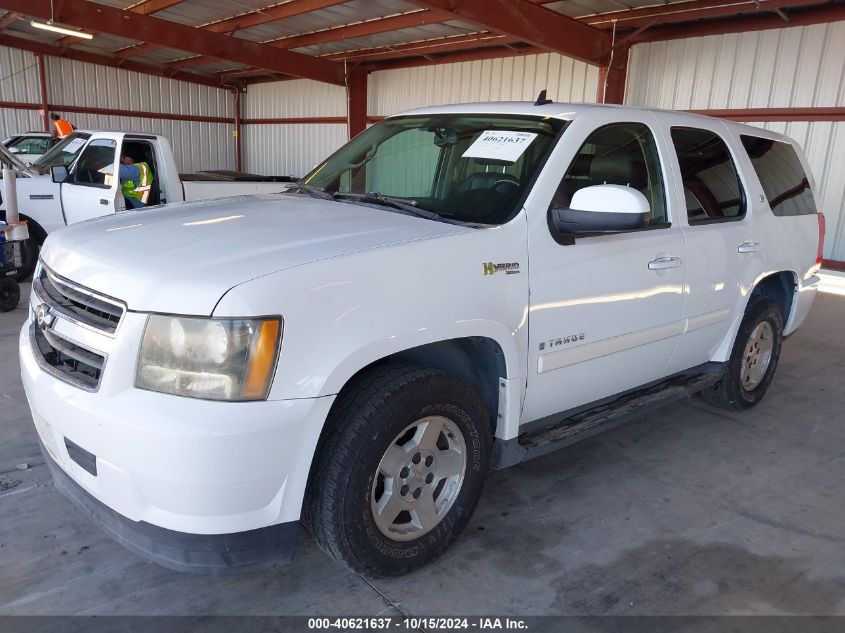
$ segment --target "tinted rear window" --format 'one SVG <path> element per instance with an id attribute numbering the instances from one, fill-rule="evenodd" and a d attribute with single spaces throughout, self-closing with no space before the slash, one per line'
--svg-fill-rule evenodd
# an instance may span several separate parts
<path id="1" fill-rule="evenodd" d="M 745 199 L 741 184 L 729 150 L 725 143 L 717 134 L 703 129 L 674 127 L 670 132 L 678 157 L 683 183 L 689 223 L 694 224 L 741 219 L 745 214 Z"/>
<path id="2" fill-rule="evenodd" d="M 809 180 L 794 148 L 791 144 L 753 136 L 742 135 L 741 140 L 750 158 L 773 213 L 777 216 L 788 216 L 813 214 L 817 212 L 810 187 Z"/>

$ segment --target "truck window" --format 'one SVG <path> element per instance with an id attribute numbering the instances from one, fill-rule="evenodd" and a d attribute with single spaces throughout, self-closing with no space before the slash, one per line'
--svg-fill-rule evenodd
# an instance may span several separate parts
<path id="1" fill-rule="evenodd" d="M 72 178 L 74 184 L 107 188 L 111 186 L 114 181 L 114 169 L 116 149 L 116 141 L 105 139 L 96 139 L 91 142 L 82 152 L 78 160 L 73 167 Z"/>
<path id="2" fill-rule="evenodd" d="M 723 140 L 715 133 L 702 129 L 679 127 L 674 127 L 671 131 L 672 140 L 678 156 L 688 216 L 689 225 L 740 219 L 745 215 L 745 198 L 739 176 L 728 148 Z"/>
<path id="3" fill-rule="evenodd" d="M 49 149 L 50 139 L 48 138 L 34 137 L 24 137 L 12 144 L 8 147 L 16 149 L 18 154 L 25 155 L 44 154 Z"/>
<path id="4" fill-rule="evenodd" d="M 309 185 L 332 193 L 361 194 L 373 193 L 405 199 L 419 208 L 432 211 L 446 219 L 490 225 L 505 223 L 518 211 L 518 205 L 538 172 L 567 122 L 562 120 L 537 116 L 480 114 L 435 114 L 389 118 L 367 129 L 317 167 L 302 180 Z"/>
<path id="5" fill-rule="evenodd" d="M 813 214 L 817 212 L 807 175 L 793 146 L 789 143 L 748 135 L 741 135 L 741 141 L 750 158 L 768 201 L 773 214 L 777 216 L 788 216 Z"/>
<path id="6" fill-rule="evenodd" d="M 664 186 L 659 157 L 653 135 L 648 127 L 641 123 L 617 123 L 604 126 L 593 132 L 582 145 L 566 172 L 554 196 L 552 206 L 560 208 L 568 208 L 575 192 L 584 187 L 605 184 L 623 185 L 636 189 L 645 195 L 650 204 L 652 224 L 662 224 L 668 222 L 665 203 Z"/>

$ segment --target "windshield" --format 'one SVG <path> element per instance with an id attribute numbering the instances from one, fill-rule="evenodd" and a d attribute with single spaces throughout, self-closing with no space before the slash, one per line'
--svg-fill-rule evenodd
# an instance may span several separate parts
<path id="1" fill-rule="evenodd" d="M 304 178 L 304 184 L 335 194 L 376 194 L 405 201 L 447 219 L 480 224 L 501 224 L 511 218 L 536 172 L 541 166 L 566 122 L 562 120 L 536 116 L 459 114 L 439 114 L 391 118 L 374 125 L 357 136 Z"/>
<path id="2" fill-rule="evenodd" d="M 90 133 L 82 132 L 75 132 L 61 140 L 49 150 L 40 158 L 32 164 L 32 168 L 44 172 L 48 171 L 51 166 L 58 165 L 69 165 L 76 157 L 91 135 Z"/>

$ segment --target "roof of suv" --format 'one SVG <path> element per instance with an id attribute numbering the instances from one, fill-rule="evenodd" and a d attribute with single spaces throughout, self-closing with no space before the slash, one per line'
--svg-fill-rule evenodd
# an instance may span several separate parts
<path id="1" fill-rule="evenodd" d="M 499 114 L 542 116 L 568 120 L 591 113 L 612 110 L 616 111 L 618 116 L 624 116 L 626 112 L 651 112 L 657 115 L 668 114 L 688 118 L 691 125 L 704 120 L 713 120 L 713 117 L 681 111 L 610 104 L 576 103 L 554 102 L 539 106 L 529 101 L 504 101 L 500 102 L 479 102 L 423 107 L 394 114 L 387 118 L 398 116 L 454 113 Z M 777 140 L 783 140 L 795 144 L 793 140 L 785 135 L 761 128 L 722 119 L 716 119 L 737 130 Z"/>

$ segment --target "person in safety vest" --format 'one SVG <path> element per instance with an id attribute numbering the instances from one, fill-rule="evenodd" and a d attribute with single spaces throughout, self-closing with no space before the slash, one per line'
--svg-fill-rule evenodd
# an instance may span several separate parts
<path id="1" fill-rule="evenodd" d="M 57 113 L 51 113 L 50 117 L 53 122 L 52 136 L 56 139 L 62 139 L 70 135 L 76 128 L 68 121 L 64 119 Z"/>
<path id="2" fill-rule="evenodd" d="M 147 206 L 150 196 L 151 188 L 153 181 L 153 174 L 147 162 L 135 162 L 133 157 L 124 154 L 121 158 L 121 163 L 119 167 L 119 178 L 122 192 L 128 208 L 141 208 Z"/>

